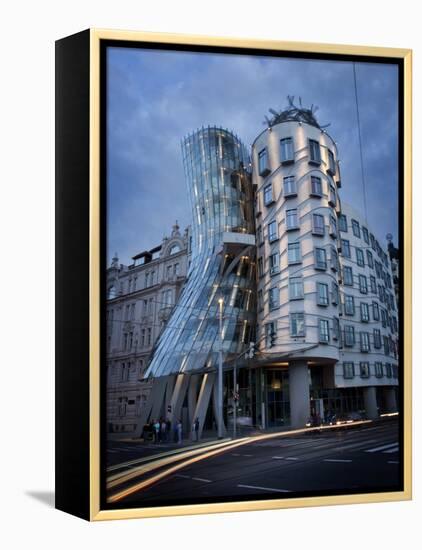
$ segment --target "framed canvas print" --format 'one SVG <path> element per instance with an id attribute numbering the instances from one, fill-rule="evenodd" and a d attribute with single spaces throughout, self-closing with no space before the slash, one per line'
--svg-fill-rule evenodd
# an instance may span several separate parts
<path id="1" fill-rule="evenodd" d="M 411 497 L 411 51 L 402 49 L 262 41 L 101 30 L 87 30 L 56 42 L 56 210 L 57 214 L 56 507 L 89 520 L 403 500 Z"/>

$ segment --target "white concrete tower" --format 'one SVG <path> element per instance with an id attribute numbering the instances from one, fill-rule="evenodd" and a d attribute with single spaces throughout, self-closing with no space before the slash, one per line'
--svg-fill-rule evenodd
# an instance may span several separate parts
<path id="1" fill-rule="evenodd" d="M 311 109 L 296 108 L 291 100 L 289 109 L 276 114 L 267 127 L 256 139 L 252 146 L 253 181 L 256 185 L 256 206 L 258 285 L 258 339 L 263 365 L 288 369 L 290 401 L 290 422 L 292 426 L 304 426 L 311 409 L 309 388 L 313 366 L 320 366 L 325 385 L 334 386 L 334 365 L 339 359 L 340 328 L 339 269 L 338 253 L 339 249 L 338 220 L 340 209 L 338 190 L 340 183 L 337 148 L 335 142 L 317 122 Z"/>

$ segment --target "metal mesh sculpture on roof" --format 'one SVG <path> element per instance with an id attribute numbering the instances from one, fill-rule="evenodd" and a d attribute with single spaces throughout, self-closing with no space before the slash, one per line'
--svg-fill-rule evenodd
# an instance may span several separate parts
<path id="1" fill-rule="evenodd" d="M 302 98 L 299 96 L 299 106 L 294 104 L 294 96 L 287 96 L 289 106 L 285 109 L 278 112 L 273 109 L 269 109 L 269 112 L 273 115 L 272 119 L 266 116 L 264 122 L 269 128 L 280 123 L 290 121 L 304 122 L 320 129 L 326 128 L 331 124 L 321 125 L 319 124 L 315 116 L 316 111 L 318 110 L 318 106 L 312 104 L 310 109 L 302 107 Z"/>

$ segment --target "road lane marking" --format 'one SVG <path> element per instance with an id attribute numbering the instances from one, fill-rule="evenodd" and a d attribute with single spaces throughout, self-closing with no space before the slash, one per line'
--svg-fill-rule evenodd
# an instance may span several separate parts
<path id="1" fill-rule="evenodd" d="M 393 448 L 388 450 L 383 451 L 383 454 L 387 454 L 396 453 L 399 451 L 399 447 L 397 446 Z"/>
<path id="2" fill-rule="evenodd" d="M 255 489 L 267 491 L 274 492 L 288 493 L 292 491 L 289 490 L 281 489 L 262 487 L 263 486 L 255 486 L 242 484 L 238 484 L 237 487 L 242 488 Z"/>
<path id="3" fill-rule="evenodd" d="M 382 446 L 367 450 L 365 452 L 371 453 L 379 451 L 384 451 L 382 450 L 397 446 L 397 443 L 391 443 Z"/>
<path id="4" fill-rule="evenodd" d="M 280 456 L 273 456 L 272 459 L 284 459 L 284 457 Z"/>
<path id="5" fill-rule="evenodd" d="M 225 448 L 215 446 L 212 450 L 208 450 L 200 456 L 191 456 L 195 453 L 185 453 L 184 459 L 188 454 L 192 457 L 184 461 L 146 479 L 122 490 L 107 497 L 107 502 L 112 503 L 120 501 L 128 496 L 144 489 L 148 487 L 179 470 L 197 462 L 219 455 L 231 449 L 245 445 L 254 444 L 259 441 L 268 440 L 278 437 L 282 437 L 296 435 L 300 433 L 311 433 L 315 431 L 338 429 L 338 426 L 325 426 L 317 428 L 298 429 L 287 432 L 276 432 L 243 438 L 224 447 Z M 352 424 L 353 428 L 366 424 L 373 423 L 369 420 L 367 421 L 360 421 Z M 111 486 L 108 482 L 108 488 Z"/>
<path id="6" fill-rule="evenodd" d="M 251 454 L 244 454 L 241 456 L 248 457 L 253 457 L 253 455 Z"/>
<path id="7" fill-rule="evenodd" d="M 286 457 L 286 461 L 287 460 L 295 461 L 299 459 L 298 458 L 292 457 Z"/>
<path id="8" fill-rule="evenodd" d="M 325 459 L 322 461 L 327 462 L 344 463 L 349 463 L 353 461 L 350 459 Z"/>
<path id="9" fill-rule="evenodd" d="M 196 477 L 192 477 L 192 480 L 194 480 L 202 482 L 210 483 L 213 481 L 208 479 Z"/>
<path id="10" fill-rule="evenodd" d="M 187 479 L 191 479 L 191 476 L 179 474 L 177 474 L 173 477 L 177 477 Z"/>
<path id="11" fill-rule="evenodd" d="M 393 461 L 389 461 L 386 463 L 391 464 L 399 464 L 399 461 L 391 460 Z"/>

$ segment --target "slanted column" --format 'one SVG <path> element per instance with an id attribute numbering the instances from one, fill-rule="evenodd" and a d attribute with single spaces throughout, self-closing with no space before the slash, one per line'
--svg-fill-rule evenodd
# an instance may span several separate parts
<path id="1" fill-rule="evenodd" d="M 365 408 L 368 419 L 374 419 L 378 418 L 378 411 L 376 393 L 376 387 L 371 386 L 363 388 L 364 404 Z"/>
<path id="2" fill-rule="evenodd" d="M 385 402 L 387 410 L 389 413 L 393 412 L 397 412 L 397 408 L 396 395 L 395 387 L 386 387 L 388 388 L 384 388 L 384 392 Z"/>
<path id="3" fill-rule="evenodd" d="M 291 426 L 293 428 L 301 428 L 305 426 L 310 414 L 309 383 L 308 366 L 306 361 L 299 361 L 289 364 L 289 378 L 290 400 Z"/>

